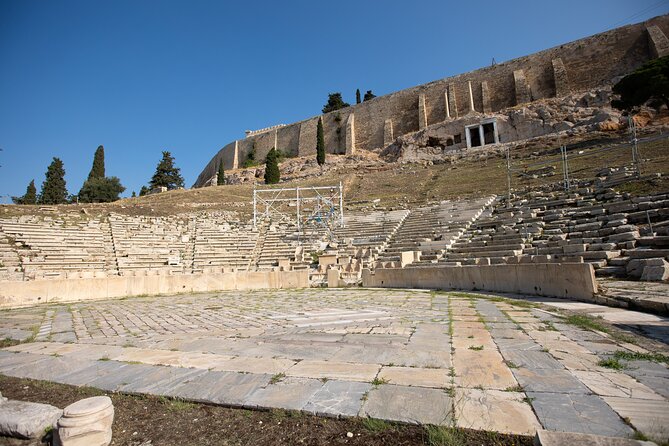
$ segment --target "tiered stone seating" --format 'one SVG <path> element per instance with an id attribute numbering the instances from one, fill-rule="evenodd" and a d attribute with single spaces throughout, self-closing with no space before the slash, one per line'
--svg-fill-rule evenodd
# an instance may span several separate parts
<path id="1" fill-rule="evenodd" d="M 110 215 L 109 220 L 120 274 L 131 274 L 135 271 L 148 269 L 171 273 L 191 272 L 193 257 L 192 240 L 194 232 L 194 221 L 176 218 L 152 217 L 137 217 Z"/>
<path id="2" fill-rule="evenodd" d="M 377 259 L 379 254 L 386 249 L 388 243 L 410 213 L 408 210 L 396 210 L 392 211 L 375 211 L 364 213 L 355 213 L 347 214 L 344 219 L 344 226 L 335 230 L 335 238 L 342 243 L 339 247 L 339 257 L 348 258 L 348 262 L 341 267 L 343 279 L 350 275 L 359 276 L 362 268 L 371 266 Z"/>
<path id="3" fill-rule="evenodd" d="M 298 249 L 301 242 L 306 241 L 300 239 L 297 234 L 297 228 L 292 225 L 285 225 L 269 225 L 263 235 L 262 246 L 260 246 L 255 265 L 257 269 L 262 270 L 272 269 L 279 266 L 280 261 L 288 262 L 291 269 L 303 269 L 309 266 L 305 262 L 302 254 L 303 250 Z"/>
<path id="4" fill-rule="evenodd" d="M 390 262 L 399 263 L 401 253 L 407 251 L 419 251 L 421 256 L 408 266 L 415 267 L 430 265 L 439 261 L 442 257 L 444 252 L 452 246 L 470 224 L 481 216 L 487 206 L 492 202 L 493 197 L 485 199 L 479 199 L 468 201 L 446 201 L 434 206 L 424 207 L 412 210 L 394 235 L 386 249 L 379 257 L 380 266 L 385 266 Z"/>
<path id="5" fill-rule="evenodd" d="M 253 230 L 252 226 L 216 219 L 202 219 L 198 220 L 194 245 L 193 272 L 219 272 L 223 269 L 248 270 L 251 262 L 253 253 L 258 239 L 258 231 Z"/>
<path id="6" fill-rule="evenodd" d="M 23 273 L 20 259 L 17 252 L 12 244 L 12 240 L 0 230 L 0 281 L 5 280 L 23 280 Z"/>
<path id="7" fill-rule="evenodd" d="M 669 201 L 666 194 L 633 198 L 610 189 L 598 190 L 583 188 L 567 194 L 562 192 L 546 193 L 535 192 L 518 196 L 509 203 L 504 200 L 497 202 L 491 215 L 481 219 L 471 227 L 465 236 L 448 251 L 443 260 L 460 262 L 464 264 L 483 264 L 530 262 L 589 262 L 594 266 L 598 275 L 628 275 L 627 265 L 630 260 L 644 258 L 668 258 L 669 238 L 662 233 L 669 227 Z M 649 218 L 655 232 L 650 232 Z M 649 233 L 649 237 L 640 237 L 643 232 Z"/>
<path id="8" fill-rule="evenodd" d="M 97 220 L 79 221 L 32 217 L 22 217 L 0 220 L 0 228 L 5 237 L 9 237 L 15 241 L 16 253 L 19 258 L 25 277 L 29 279 L 103 276 L 107 273 L 104 241 L 101 223 Z"/>

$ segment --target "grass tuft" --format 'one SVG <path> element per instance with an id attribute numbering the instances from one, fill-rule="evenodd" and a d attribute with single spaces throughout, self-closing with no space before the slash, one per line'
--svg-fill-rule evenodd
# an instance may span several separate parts
<path id="1" fill-rule="evenodd" d="M 609 329 L 598 321 L 597 319 L 589 316 L 580 314 L 572 315 L 566 317 L 564 321 L 565 323 L 579 327 L 583 329 L 594 331 L 598 331 L 608 333 Z"/>
<path id="2" fill-rule="evenodd" d="M 621 351 L 617 351 L 613 354 L 613 358 L 620 360 L 632 361 L 639 360 L 644 360 L 653 362 L 669 364 L 669 356 L 659 353 L 645 353 L 633 352 Z"/>
<path id="3" fill-rule="evenodd" d="M 453 427 L 426 425 L 427 441 L 428 446 L 463 446 L 467 444 L 467 440 L 465 434 L 460 430 Z"/>
<path id="4" fill-rule="evenodd" d="M 609 358 L 601 360 L 598 362 L 598 366 L 607 368 L 615 370 L 622 370 L 626 368 L 626 366 L 622 363 L 618 359 L 614 357 L 615 358 Z"/>
<path id="5" fill-rule="evenodd" d="M 381 432 L 394 429 L 394 426 L 390 423 L 384 420 L 379 419 L 375 418 L 365 418 L 361 421 L 364 428 L 372 432 Z"/>

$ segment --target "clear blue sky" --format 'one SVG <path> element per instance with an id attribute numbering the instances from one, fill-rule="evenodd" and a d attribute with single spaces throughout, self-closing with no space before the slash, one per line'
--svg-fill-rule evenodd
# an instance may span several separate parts
<path id="1" fill-rule="evenodd" d="M 244 137 L 244 130 L 292 122 L 318 114 L 329 92 L 341 91 L 348 102 L 355 102 L 355 88 L 380 95 L 488 65 L 493 57 L 499 62 L 527 54 L 619 26 L 669 12 L 669 1 L 646 0 L 481 1 L 416 0 L 261 1 L 144 0 L 80 1 L 0 0 L 0 202 L 8 202 L 8 195 L 21 195 L 32 178 L 39 189 L 52 156 L 64 160 L 68 192 L 77 193 L 90 169 L 94 150 L 101 144 L 105 145 L 107 176 L 118 176 L 127 188 L 126 197 L 148 182 L 164 149 L 172 152 L 189 187 L 213 154 L 230 141 Z"/>

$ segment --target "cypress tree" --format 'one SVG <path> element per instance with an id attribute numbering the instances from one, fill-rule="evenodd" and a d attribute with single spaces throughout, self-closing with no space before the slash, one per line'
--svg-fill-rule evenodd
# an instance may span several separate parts
<path id="1" fill-rule="evenodd" d="M 272 148 L 269 152 L 266 158 L 265 175 L 265 184 L 277 184 L 280 180 L 280 173 L 277 154 L 275 148 Z"/>
<path id="2" fill-rule="evenodd" d="M 105 177 L 105 167 L 104 152 L 104 148 L 101 144 L 96 150 L 94 154 L 94 158 L 92 168 L 89 174 L 87 179 L 90 180 L 94 178 L 101 178 Z"/>
<path id="3" fill-rule="evenodd" d="M 361 102 L 361 97 L 360 90 L 358 89 L 356 89 L 356 104 L 360 104 Z"/>
<path id="4" fill-rule="evenodd" d="M 24 202 L 21 204 L 34 205 L 37 203 L 36 189 L 35 184 L 33 178 L 27 187 L 26 192 L 22 200 Z"/>
<path id="5" fill-rule="evenodd" d="M 184 187 L 184 180 L 180 173 L 180 169 L 174 165 L 174 159 L 169 151 L 163 151 L 161 160 L 157 166 L 156 171 L 151 179 L 149 183 L 152 189 L 159 187 L 166 187 L 169 191 L 180 187 Z"/>
<path id="6" fill-rule="evenodd" d="M 33 205 L 37 204 L 36 189 L 33 179 L 27 187 L 26 192 L 23 196 L 17 197 L 11 197 L 12 201 L 16 204 Z"/>
<path id="7" fill-rule="evenodd" d="M 322 166 L 325 162 L 325 150 L 324 133 L 322 119 L 320 117 L 317 126 L 317 142 L 316 153 L 317 163 Z"/>
<path id="8" fill-rule="evenodd" d="M 68 195 L 66 187 L 65 172 L 62 160 L 56 157 L 54 157 L 52 162 L 47 169 L 45 180 L 42 185 L 42 189 L 40 195 L 40 203 L 45 204 L 61 204 L 67 202 Z"/>
<path id="9" fill-rule="evenodd" d="M 217 180 L 217 185 L 225 185 L 224 166 L 223 160 L 221 160 L 219 166 Z"/>

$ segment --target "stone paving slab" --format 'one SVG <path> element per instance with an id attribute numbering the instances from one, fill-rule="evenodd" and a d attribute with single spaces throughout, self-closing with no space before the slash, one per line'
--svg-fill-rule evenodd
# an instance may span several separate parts
<path id="1" fill-rule="evenodd" d="M 526 392 L 531 401 L 534 411 L 545 429 L 566 432 L 574 432 L 617 437 L 619 436 L 628 437 L 632 435 L 633 431 L 600 397 L 593 395 L 540 392 Z"/>
<path id="2" fill-rule="evenodd" d="M 631 360 L 621 373 L 597 365 L 609 352 L 621 350 L 645 352 L 643 348 L 564 323 L 559 317 L 544 310 L 513 306 L 513 300 L 495 301 L 418 291 L 346 289 L 328 290 L 274 290 L 270 292 L 229 292 L 74 303 L 0 312 L 0 332 L 31 332 L 37 322 L 40 342 L 26 343 L 0 351 L 0 373 L 37 377 L 75 385 L 89 385 L 107 390 L 157 394 L 231 406 L 296 409 L 331 416 L 370 416 L 409 422 L 452 424 L 511 432 L 531 432 L 538 420 L 533 418 L 532 408 L 545 428 L 558 429 L 569 427 L 618 435 L 629 435 L 630 429 L 620 418 L 626 413 L 647 429 L 643 418 L 664 409 L 669 397 L 669 370 L 665 364 Z M 643 318 L 595 305 L 556 300 L 556 304 L 569 309 L 581 308 L 642 332 L 650 327 L 656 335 L 669 327 L 669 320 Z M 645 401 L 652 405 L 645 412 L 638 407 Z M 385 379 L 391 382 L 374 386 Z"/>
<path id="3" fill-rule="evenodd" d="M 525 391 L 532 392 L 558 392 L 566 394 L 585 394 L 590 393 L 589 389 L 569 372 L 565 370 L 545 369 L 538 369 L 532 370 L 524 368 L 513 369 L 513 374 Z"/>
<path id="4" fill-rule="evenodd" d="M 153 366 L 150 370 L 140 375 L 127 384 L 122 384 L 117 390 L 121 392 L 132 393 L 139 393 L 163 395 L 169 392 L 177 385 L 183 382 L 190 381 L 208 372 L 197 369 L 188 369 L 175 367 L 159 366 Z"/>
<path id="5" fill-rule="evenodd" d="M 484 349 L 480 351 L 470 350 L 456 350 L 454 358 L 454 365 L 456 373 L 455 380 L 455 385 L 463 387 L 482 387 L 488 389 L 494 389 L 503 390 L 507 388 L 516 386 L 517 382 L 500 354 L 496 351 L 486 350 Z"/>
<path id="6" fill-rule="evenodd" d="M 446 369 L 432 369 L 404 367 L 382 367 L 378 375 L 378 378 L 392 384 L 407 386 L 429 387 L 436 388 L 445 388 L 449 387 L 450 379 Z"/>
<path id="7" fill-rule="evenodd" d="M 669 403 L 665 400 L 653 400 L 608 396 L 602 398 L 621 416 L 628 420 L 636 428 L 648 436 L 655 440 L 663 443 L 669 441 Z"/>
<path id="8" fill-rule="evenodd" d="M 474 429 L 489 429 L 499 432 L 524 435 L 533 435 L 541 426 L 533 412 L 529 403 L 524 401 L 525 394 L 516 392 L 507 392 L 495 390 L 465 389 L 455 389 L 455 413 L 458 427 Z"/>
<path id="9" fill-rule="evenodd" d="M 298 363 L 286 371 L 287 376 L 321 378 L 356 381 L 370 382 L 375 378 L 379 371 L 381 366 L 374 364 L 361 364 L 323 361 L 310 361 L 306 360 Z"/>
<path id="10" fill-rule="evenodd" d="M 664 401 L 663 397 L 655 392 L 650 388 L 624 373 L 620 372 L 610 372 L 606 373 L 586 371 L 574 371 L 573 374 L 583 383 L 595 393 L 601 396 L 656 400 Z"/>
<path id="11" fill-rule="evenodd" d="M 56 381 L 59 377 L 64 376 L 91 365 L 93 361 L 85 359 L 73 359 L 61 357 L 46 356 L 44 360 L 33 362 L 29 362 L 25 364 L 8 371 L 3 372 L 11 376 L 22 377 L 40 380 L 51 380 Z"/>
<path id="12" fill-rule="evenodd" d="M 209 371 L 190 380 L 182 383 L 165 392 L 166 396 L 176 397 L 201 402 L 218 404 L 237 407 L 254 407 L 250 402 L 251 396 L 258 390 L 267 386 L 271 379 L 271 375 L 263 374 L 245 374 L 233 372 Z"/>
<path id="13" fill-rule="evenodd" d="M 301 410 L 325 384 L 320 380 L 315 379 L 288 377 L 275 382 L 270 381 L 267 386 L 257 389 L 249 398 L 247 402 L 249 405 L 267 409 L 279 407 L 291 410 Z"/>
<path id="14" fill-rule="evenodd" d="M 504 358 L 508 361 L 510 361 L 518 367 L 525 368 L 532 370 L 564 370 L 564 367 L 548 353 L 540 351 L 510 350 L 503 351 Z"/>
<path id="15" fill-rule="evenodd" d="M 334 416 L 356 416 L 360 411 L 364 401 L 372 387 L 369 383 L 338 381 L 332 381 L 328 381 L 310 398 L 308 402 L 303 408 L 306 411 L 321 415 Z"/>
<path id="16" fill-rule="evenodd" d="M 381 385 L 370 390 L 360 412 L 361 416 L 411 423 L 427 423 L 437 425 L 450 425 L 453 420 L 452 398 L 443 390 L 414 387 L 387 385 Z"/>
<path id="17" fill-rule="evenodd" d="M 114 361 L 93 361 L 88 367 L 82 368 L 69 374 L 58 377 L 55 381 L 66 384 L 81 386 L 91 386 L 91 383 L 104 377 L 116 373 L 121 368 L 125 366 L 125 364 Z"/>
<path id="18" fill-rule="evenodd" d="M 48 358 L 47 356 L 39 355 L 28 353 L 17 353 L 2 352 L 3 354 L 0 358 L 0 373 L 10 374 L 12 370 L 25 365 L 36 365 Z"/>

